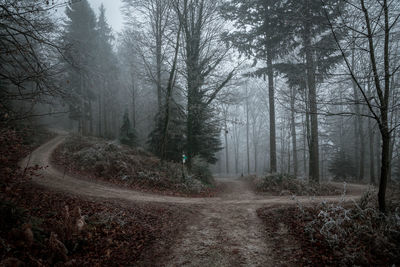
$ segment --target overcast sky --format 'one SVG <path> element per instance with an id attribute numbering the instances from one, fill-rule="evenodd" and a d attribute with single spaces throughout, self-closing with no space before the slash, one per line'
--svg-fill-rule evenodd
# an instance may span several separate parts
<path id="1" fill-rule="evenodd" d="M 118 32 L 122 29 L 123 23 L 123 18 L 120 10 L 121 6 L 122 5 L 121 0 L 88 0 L 92 8 L 96 13 L 98 16 L 99 10 L 99 8 L 102 2 L 104 5 L 106 10 L 106 14 L 107 20 L 111 27 L 113 28 L 114 32 Z"/>

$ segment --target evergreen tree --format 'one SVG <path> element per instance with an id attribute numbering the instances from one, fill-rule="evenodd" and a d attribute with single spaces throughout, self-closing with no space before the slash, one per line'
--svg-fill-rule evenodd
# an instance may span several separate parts
<path id="1" fill-rule="evenodd" d="M 97 87 L 96 98 L 97 96 L 98 114 L 98 122 L 97 131 L 99 136 L 111 138 L 113 137 L 112 131 L 113 131 L 115 121 L 113 117 L 117 112 L 117 97 L 115 89 L 115 85 L 118 80 L 117 76 L 119 71 L 117 65 L 118 65 L 117 58 L 113 50 L 112 42 L 114 39 L 111 28 L 107 22 L 104 5 L 102 4 L 99 10 L 99 17 L 97 21 L 96 32 L 96 55 L 95 59 L 96 63 Z"/>
<path id="2" fill-rule="evenodd" d="M 356 169 L 354 165 L 354 163 L 348 155 L 342 150 L 335 154 L 335 155 L 331 163 L 329 168 L 329 172 L 333 174 L 336 181 L 345 181 L 349 179 L 349 178 L 353 178 L 354 179 L 356 175 Z"/>
<path id="3" fill-rule="evenodd" d="M 182 44 L 185 67 L 185 79 L 187 91 L 186 136 L 186 140 L 185 151 L 188 158 L 187 164 L 189 169 L 191 169 L 193 157 L 199 156 L 209 163 L 216 163 L 215 153 L 221 149 L 220 132 L 219 126 L 215 119 L 216 115 L 212 106 L 213 102 L 219 93 L 234 76 L 235 69 L 228 73 L 222 74 L 218 72 L 221 63 L 227 60 L 228 48 L 226 50 L 220 45 L 221 39 L 220 30 L 223 26 L 223 21 L 218 11 L 221 2 L 212 0 L 185 0 L 181 1 L 176 1 L 175 9 L 182 29 L 183 40 Z"/>
<path id="4" fill-rule="evenodd" d="M 79 133 L 86 134 L 93 131 L 93 120 L 91 106 L 91 101 L 94 97 L 93 86 L 93 68 L 95 68 L 96 34 L 96 17 L 87 0 L 83 0 L 78 2 L 68 4 L 65 11 L 67 18 L 64 28 L 64 40 L 67 50 L 65 53 L 66 73 L 67 83 L 70 90 L 69 105 L 70 103 L 70 118 L 79 122 Z"/>
<path id="5" fill-rule="evenodd" d="M 213 164 L 217 163 L 216 153 L 223 148 L 220 138 L 221 129 L 218 123 L 215 119 L 215 111 L 205 101 L 206 97 L 203 91 L 194 91 L 190 92 L 191 104 L 189 107 L 189 112 L 187 120 L 187 131 L 188 133 L 186 145 L 186 153 L 189 159 L 194 159 L 197 155 L 208 163 Z M 189 160 L 189 168 L 191 168 L 191 163 Z"/>
<path id="6" fill-rule="evenodd" d="M 170 111 L 167 130 L 167 134 L 166 138 L 164 137 L 165 119 L 165 113 L 159 113 L 156 118 L 156 125 L 154 130 L 150 134 L 148 144 L 150 146 L 150 150 L 156 155 L 161 158 L 177 162 L 181 162 L 185 143 L 184 133 L 185 129 L 184 115 L 177 104 L 173 103 L 172 107 L 170 107 Z M 165 152 L 162 152 L 164 148 Z"/>
<path id="7" fill-rule="evenodd" d="M 120 129 L 120 134 L 119 139 L 121 143 L 132 147 L 136 145 L 136 135 L 135 131 L 131 125 L 129 118 L 128 111 L 126 110 L 124 114 L 123 119 L 122 125 Z"/>
<path id="8" fill-rule="evenodd" d="M 317 83 L 322 81 L 325 77 L 324 75 L 341 59 L 339 54 L 336 53 L 336 47 L 332 33 L 327 22 L 327 15 L 332 20 L 339 16 L 341 12 L 342 4 L 340 0 L 329 0 L 325 1 L 313 0 L 293 0 L 285 2 L 285 10 L 288 10 L 285 23 L 289 25 L 291 30 L 287 34 L 297 41 L 292 47 L 301 57 L 305 59 L 306 81 L 308 92 L 308 111 L 310 118 L 309 166 L 310 174 L 310 182 L 319 182 L 319 147 L 318 124 L 317 91 Z M 326 4 L 335 5 L 336 9 L 325 9 Z"/>
<path id="9" fill-rule="evenodd" d="M 237 30 L 227 34 L 227 41 L 231 42 L 239 51 L 247 56 L 254 58 L 256 62 L 261 60 L 265 62 L 267 67 L 260 68 L 252 75 L 268 77 L 269 105 L 269 109 L 270 129 L 269 133 L 270 139 L 270 171 L 275 173 L 277 169 L 276 148 L 275 111 L 274 65 L 273 64 L 278 57 L 286 53 L 286 48 L 291 41 L 290 37 L 287 33 L 289 28 L 284 22 L 284 5 L 282 1 L 270 0 L 255 0 L 251 1 L 245 0 L 233 0 L 228 2 L 223 6 L 222 11 L 226 19 L 234 21 Z"/>

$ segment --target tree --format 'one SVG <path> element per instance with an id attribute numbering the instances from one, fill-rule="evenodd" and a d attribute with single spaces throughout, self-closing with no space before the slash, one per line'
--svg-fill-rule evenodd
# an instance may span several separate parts
<path id="1" fill-rule="evenodd" d="M 361 95 L 364 103 L 369 109 L 369 116 L 377 122 L 381 136 L 382 141 L 381 150 L 381 165 L 378 198 L 380 211 L 385 213 L 386 209 L 385 195 L 390 168 L 390 153 L 391 135 L 395 128 L 389 126 L 389 113 L 393 111 L 397 101 L 391 101 L 391 95 L 393 94 L 392 79 L 399 69 L 399 65 L 395 63 L 395 56 L 390 51 L 396 47 L 396 40 L 392 38 L 394 31 L 398 29 L 398 20 L 400 16 L 400 8 L 398 4 L 393 1 L 389 2 L 385 0 L 379 2 L 375 1 L 370 1 L 361 0 L 350 2 L 348 8 L 353 10 L 359 12 L 360 16 L 355 17 L 354 12 L 350 15 L 344 13 L 340 18 L 340 23 L 335 23 L 335 21 L 330 19 L 329 24 L 331 31 L 335 38 L 335 42 L 344 60 L 350 76 Z M 355 46 L 360 48 L 359 50 L 368 60 L 375 91 L 374 97 L 370 97 L 364 85 L 364 78 L 355 73 L 345 47 L 353 42 L 355 42 Z M 338 31 L 347 38 L 341 41 L 335 31 Z M 358 21 L 358 27 L 354 27 L 354 20 Z"/>
<path id="2" fill-rule="evenodd" d="M 120 129 L 120 134 L 119 139 L 121 143 L 132 147 L 136 145 L 136 135 L 135 131 L 132 127 L 129 119 L 129 115 L 127 110 L 126 110 L 123 117 L 122 125 Z"/>
<path id="3" fill-rule="evenodd" d="M 226 74 L 223 73 L 218 69 L 227 57 L 229 50 L 220 46 L 221 39 L 220 34 L 222 31 L 223 23 L 218 12 L 220 2 L 208 0 L 174 0 L 173 3 L 178 20 L 182 28 L 185 71 L 185 79 L 187 90 L 186 142 L 185 150 L 188 157 L 188 166 L 191 167 L 191 161 L 194 157 L 199 156 L 209 163 L 216 163 L 215 153 L 221 149 L 220 135 L 220 131 L 218 123 L 214 118 L 215 114 L 212 104 L 220 92 L 228 83 L 235 73 L 235 69 Z M 218 79 L 213 79 L 213 77 L 223 77 Z"/>
<path id="4" fill-rule="evenodd" d="M 0 120 L 8 122 L 29 118 L 42 114 L 33 114 L 34 109 L 38 103 L 44 103 L 49 102 L 50 98 L 62 95 L 64 91 L 57 79 L 61 71 L 58 65 L 57 58 L 61 56 L 61 51 L 62 47 L 57 40 L 56 25 L 51 13 L 59 4 L 46 1 L 11 0 L 7 1 L 1 1 L 0 8 L 0 18 L 1 22 L 0 33 L 1 34 L 0 43 Z"/>
<path id="5" fill-rule="evenodd" d="M 319 147 L 318 124 L 317 87 L 317 82 L 322 82 L 329 70 L 335 66 L 340 60 L 340 56 L 335 54 L 334 37 L 330 30 L 327 21 L 326 14 L 331 19 L 338 17 L 342 9 L 342 5 L 340 1 L 336 0 L 326 0 L 335 8 L 326 13 L 325 4 L 318 0 L 296 0 L 291 1 L 287 1 L 284 8 L 287 12 L 285 14 L 285 24 L 288 24 L 289 34 L 296 41 L 291 48 L 304 59 L 304 68 L 306 72 L 307 98 L 307 113 L 310 119 L 309 152 L 309 170 L 310 182 L 319 183 Z"/>
<path id="6" fill-rule="evenodd" d="M 115 123 L 114 117 L 117 112 L 118 106 L 117 90 L 118 86 L 118 72 L 119 72 L 117 59 L 113 49 L 112 41 L 114 40 L 111 27 L 108 24 L 105 14 L 106 10 L 102 4 L 99 9 L 99 16 L 96 25 L 95 54 L 94 56 L 95 66 L 92 67 L 91 72 L 94 77 L 96 77 L 97 83 L 97 87 L 94 93 L 97 97 L 98 109 L 98 132 L 99 136 L 110 138 L 113 137 L 113 130 L 115 127 L 111 124 Z"/>
<path id="7" fill-rule="evenodd" d="M 93 132 L 93 119 L 91 101 L 94 97 L 93 85 L 91 83 L 93 79 L 93 75 L 92 68 L 95 67 L 96 36 L 96 17 L 87 0 L 68 4 L 65 11 L 67 18 L 64 28 L 64 42 L 68 48 L 65 52 L 65 65 L 67 83 L 70 91 L 69 95 L 70 111 L 70 118 L 78 121 L 78 131 L 82 134 L 87 134 Z M 87 124 L 89 120 L 90 125 Z"/>
<path id="8" fill-rule="evenodd" d="M 140 52 L 145 65 L 151 79 L 156 85 L 158 107 L 158 111 L 161 110 L 163 103 L 163 73 L 165 72 L 164 68 L 166 59 L 165 52 L 166 54 L 166 44 L 168 39 L 166 36 L 166 32 L 171 23 L 172 15 L 171 0 L 123 0 L 123 11 L 128 20 L 129 23 L 137 25 L 137 19 L 131 15 L 139 12 L 144 18 L 148 26 L 141 32 L 143 33 L 142 38 L 143 45 Z M 150 52 L 150 58 L 154 59 L 155 65 L 155 69 L 151 66 L 153 66 L 152 62 L 147 59 L 147 53 Z"/>
<path id="9" fill-rule="evenodd" d="M 338 181 L 346 181 L 349 177 L 354 179 L 356 176 L 356 170 L 354 165 L 352 161 L 348 155 L 343 151 L 338 151 L 335 155 L 329 167 L 329 172 L 330 172 L 334 175 L 334 179 Z"/>
<path id="10" fill-rule="evenodd" d="M 275 98 L 274 81 L 274 67 L 273 62 L 280 56 L 286 53 L 285 45 L 289 42 L 286 25 L 282 21 L 283 7 L 280 1 L 266 0 L 268 1 L 258 0 L 254 1 L 236 0 L 231 0 L 224 5 L 222 11 L 225 18 L 235 22 L 235 26 L 239 29 L 227 34 L 227 40 L 232 43 L 240 52 L 257 60 L 263 60 L 267 66 L 260 68 L 256 71 L 255 75 L 260 76 L 267 75 L 268 79 L 269 102 L 270 138 L 270 172 L 277 172 L 276 147 Z"/>

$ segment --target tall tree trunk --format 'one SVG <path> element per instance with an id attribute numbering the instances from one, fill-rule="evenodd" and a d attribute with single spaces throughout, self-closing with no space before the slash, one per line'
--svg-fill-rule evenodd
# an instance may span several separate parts
<path id="1" fill-rule="evenodd" d="M 132 73 L 132 104 L 132 124 L 134 129 L 136 129 L 136 90 L 134 81 L 134 77 Z"/>
<path id="2" fill-rule="evenodd" d="M 100 90 L 98 98 L 98 136 L 101 137 L 102 137 L 102 103 L 101 105 L 102 101 L 102 93 Z"/>
<path id="3" fill-rule="evenodd" d="M 379 181 L 381 176 L 380 170 L 382 166 L 381 162 L 382 154 L 382 139 L 380 133 L 380 131 L 377 135 L 376 133 L 376 151 L 375 156 L 376 154 L 376 158 L 377 174 L 378 181 Z"/>
<path id="4" fill-rule="evenodd" d="M 320 157 L 321 161 L 320 168 L 320 173 L 321 179 L 323 182 L 325 178 L 324 175 L 324 152 L 323 148 L 321 148 L 320 155 L 321 155 Z"/>
<path id="5" fill-rule="evenodd" d="M 369 139 L 369 152 L 370 166 L 369 171 L 370 169 L 370 183 L 372 184 L 376 184 L 375 175 L 374 160 L 374 133 L 371 119 L 368 119 L 368 123 Z"/>
<path id="6" fill-rule="evenodd" d="M 229 174 L 229 159 L 228 142 L 228 131 L 226 121 L 225 122 L 225 128 L 224 132 L 225 144 L 225 151 L 226 167 L 226 173 Z"/>
<path id="7" fill-rule="evenodd" d="M 293 164 L 293 173 L 296 178 L 298 174 L 298 169 L 297 150 L 297 143 L 296 134 L 295 115 L 295 89 L 293 88 L 291 88 L 291 102 L 291 128 L 292 144 Z"/>
<path id="8" fill-rule="evenodd" d="M 177 64 L 179 49 L 179 44 L 181 31 L 181 27 L 179 27 L 175 46 L 175 51 L 173 64 L 170 73 L 166 90 L 166 96 L 164 124 L 163 126 L 161 152 L 161 159 L 167 159 L 168 141 L 168 135 L 170 119 L 170 108 L 172 97 L 173 89 L 175 85 L 176 77 Z M 135 116 L 135 97 L 133 97 L 134 111 L 134 118 Z M 135 91 L 133 87 L 133 96 Z"/>
<path id="9" fill-rule="evenodd" d="M 270 172 L 274 174 L 277 170 L 276 149 L 276 132 L 275 115 L 274 82 L 274 78 L 272 60 L 272 52 L 270 49 L 267 53 L 267 70 L 268 80 L 269 102 L 269 108 L 270 130 Z"/>
<path id="10" fill-rule="evenodd" d="M 249 143 L 249 109 L 248 92 L 248 88 L 246 83 L 246 138 L 247 156 L 247 171 L 249 175 L 250 173 L 250 160 Z"/>
<path id="11" fill-rule="evenodd" d="M 355 80 L 352 80 L 352 84 L 354 97 L 354 107 L 356 116 L 355 119 L 355 125 L 354 129 L 355 133 L 355 150 L 354 148 L 355 156 L 356 170 L 359 172 L 357 177 L 360 182 L 364 177 L 365 144 L 364 140 L 363 127 L 363 123 L 361 114 L 361 110 L 359 102 L 360 102 L 357 85 Z M 353 37 L 351 64 L 352 72 L 354 73 L 356 72 L 355 53 L 355 42 Z"/>
<path id="12" fill-rule="evenodd" d="M 303 159 L 304 177 L 307 177 L 307 128 L 305 120 L 304 122 L 304 117 L 302 116 L 303 140 Z"/>
<path id="13" fill-rule="evenodd" d="M 313 55 L 313 51 L 311 41 L 311 29 L 308 20 L 305 20 L 305 26 L 304 43 L 306 58 L 307 81 L 308 89 L 308 97 L 310 116 L 310 126 L 311 130 L 310 135 L 310 148 L 309 155 L 310 153 L 309 163 L 310 181 L 315 183 L 319 183 L 319 145 L 318 130 L 317 99 L 316 90 L 315 69 Z"/>
<path id="14" fill-rule="evenodd" d="M 239 172 L 239 140 L 240 138 L 236 123 L 234 125 L 234 142 L 235 166 L 235 174 L 238 174 Z"/>
<path id="15" fill-rule="evenodd" d="M 92 103 L 92 102 L 89 98 L 88 102 L 89 102 L 88 106 L 89 110 L 89 127 L 90 135 L 93 135 L 94 129 L 93 114 Z"/>
<path id="16" fill-rule="evenodd" d="M 103 95 L 103 113 L 102 111 L 103 117 L 103 126 L 104 128 L 103 133 L 103 137 L 108 138 L 108 125 L 107 114 L 108 116 L 106 109 L 107 105 L 106 101 L 107 97 L 106 88 L 107 85 L 105 79 L 103 82 L 105 91 Z"/>
<path id="17" fill-rule="evenodd" d="M 381 212 L 386 212 L 386 206 L 385 199 L 387 183 L 387 179 L 389 175 L 390 165 L 390 134 L 388 128 L 382 127 L 381 131 L 382 137 L 382 145 L 381 174 L 378 196 L 379 204 L 379 208 Z M 385 121 L 384 117 L 382 121 Z"/>
<path id="18" fill-rule="evenodd" d="M 157 86 L 156 84 L 157 90 L 157 95 L 158 111 L 161 111 L 162 105 L 162 86 L 161 82 L 162 60 L 162 26 L 163 28 L 162 21 L 162 16 L 161 5 L 157 3 L 156 8 L 156 12 L 155 16 L 156 18 L 155 22 L 156 48 L 156 76 L 157 82 L 156 80 Z"/>
<path id="19" fill-rule="evenodd" d="M 258 164 L 257 165 L 258 161 L 258 151 L 257 147 L 258 147 L 257 141 L 254 145 L 254 170 L 255 174 L 257 174 Z"/>
<path id="20" fill-rule="evenodd" d="M 285 153 L 285 148 L 284 131 L 284 127 L 281 127 L 280 130 L 280 164 L 280 172 L 283 173 L 284 173 L 285 169 L 284 165 Z M 284 120 L 281 121 L 282 125 L 286 124 L 285 123 Z"/>

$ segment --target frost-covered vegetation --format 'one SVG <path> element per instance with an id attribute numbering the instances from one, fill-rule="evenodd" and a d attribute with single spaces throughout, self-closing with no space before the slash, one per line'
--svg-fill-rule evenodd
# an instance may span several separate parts
<path id="1" fill-rule="evenodd" d="M 75 136 L 67 137 L 66 142 L 59 147 L 55 153 L 56 163 L 62 166 L 66 166 L 71 172 L 79 172 L 86 176 L 97 178 L 130 187 L 135 188 L 153 191 L 160 191 L 169 194 L 197 194 L 201 195 L 208 194 L 213 187 L 214 183 L 211 173 L 198 170 L 203 168 L 200 161 L 196 166 L 197 161 L 194 161 L 193 174 L 188 174 L 188 171 L 181 164 L 163 161 L 141 148 L 133 148 L 120 144 L 116 141 L 108 141 L 99 138 Z"/>
<path id="2" fill-rule="evenodd" d="M 367 191 L 359 200 L 351 203 L 345 201 L 345 189 L 341 201 L 334 203 L 323 202 L 312 206 L 297 203 L 297 207 L 272 209 L 268 207 L 257 210 L 258 216 L 264 221 L 266 229 L 274 233 L 273 235 L 279 235 L 279 227 L 288 230 L 276 240 L 274 238 L 274 250 L 283 251 L 280 258 L 289 258 L 295 266 L 398 266 L 400 262 L 400 188 L 391 187 L 388 191 L 388 214 L 381 213 L 378 208 L 376 193 L 372 190 Z M 291 240 L 289 244 L 281 241 L 286 239 Z"/>
<path id="3" fill-rule="evenodd" d="M 333 195 L 340 194 L 340 191 L 335 187 L 331 185 L 327 184 L 319 184 L 309 183 L 308 181 L 297 179 L 291 175 L 285 174 L 270 174 L 263 177 L 258 177 L 252 176 L 245 178 L 250 181 L 257 192 L 264 193 L 270 193 L 278 195 L 308 195 L 312 196 L 317 195 Z"/>
<path id="4" fill-rule="evenodd" d="M 388 206 L 390 210 L 387 214 L 380 213 L 377 207 L 377 203 L 376 192 L 368 191 L 362 197 L 359 202 L 355 202 L 351 205 L 347 205 L 343 202 L 332 204 L 322 203 L 318 206 L 311 209 L 301 209 L 301 213 L 303 218 L 311 219 L 304 227 L 305 232 L 309 239 L 313 243 L 319 243 L 332 249 L 336 255 L 342 255 L 341 264 L 348 265 L 358 265 L 381 264 L 398 265 L 400 262 L 400 207 L 399 188 L 391 188 L 388 200 Z"/>

